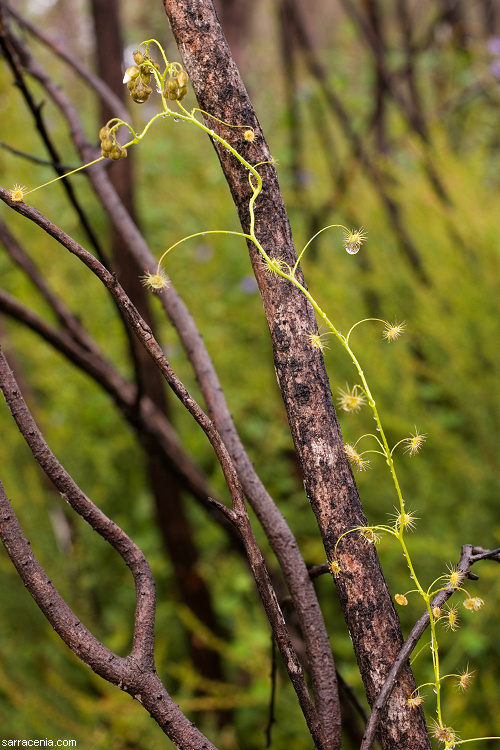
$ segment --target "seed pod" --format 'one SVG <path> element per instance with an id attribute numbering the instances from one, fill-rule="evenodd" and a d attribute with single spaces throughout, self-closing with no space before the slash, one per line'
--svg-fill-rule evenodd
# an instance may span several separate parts
<path id="1" fill-rule="evenodd" d="M 178 83 L 176 79 L 176 78 L 172 77 L 172 76 L 167 79 L 165 86 L 166 91 L 170 93 L 170 92 L 174 93 L 177 91 L 178 87 Z"/>
<path id="2" fill-rule="evenodd" d="M 131 92 L 131 96 L 134 102 L 137 103 L 141 104 L 145 102 L 147 98 L 144 93 L 141 92 L 139 93 L 135 90 Z"/>
<path id="3" fill-rule="evenodd" d="M 104 156 L 106 151 L 108 154 L 113 148 L 115 144 L 115 141 L 110 137 L 106 137 L 101 140 L 101 150 L 103 154 Z"/>
<path id="4" fill-rule="evenodd" d="M 110 150 L 109 157 L 112 159 L 116 161 L 122 158 L 121 153 L 121 147 L 117 144 L 116 143 L 111 151 Z"/>
<path id="5" fill-rule="evenodd" d="M 148 97 L 147 88 L 144 84 L 140 78 L 136 82 L 135 88 L 131 91 L 131 95 L 134 101 L 141 103 L 145 101 Z"/>

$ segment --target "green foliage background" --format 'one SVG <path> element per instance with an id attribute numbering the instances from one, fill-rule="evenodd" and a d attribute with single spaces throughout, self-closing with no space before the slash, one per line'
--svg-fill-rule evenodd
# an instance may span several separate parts
<path id="1" fill-rule="evenodd" d="M 273 36 L 273 4 L 264 4 L 259 21 L 260 37 L 248 50 L 247 84 L 275 158 L 299 249 L 310 238 L 311 214 L 333 190 L 321 135 L 326 131 L 350 175 L 332 210 L 322 213 L 322 222 L 366 227 L 370 238 L 357 257 L 346 256 L 336 231 L 323 233 L 308 252 L 302 264 L 310 290 L 344 333 L 359 319 L 372 316 L 408 322 L 405 337 L 388 346 L 377 323 L 360 326 L 353 339 L 393 444 L 417 428 L 428 437 L 419 457 L 399 456 L 397 466 L 406 501 L 420 520 L 409 544 L 422 580 L 430 582 L 458 560 L 462 543 L 500 547 L 498 447 L 500 419 L 499 295 L 498 86 L 492 79 L 476 97 L 459 97 L 475 79 L 485 79 L 489 56 L 478 41 L 472 51 L 450 45 L 421 57 L 419 81 L 429 119 L 432 145 L 424 145 L 408 128 L 395 106 L 388 108 L 389 154 L 377 158 L 429 282 L 419 280 L 401 252 L 398 237 L 380 201 L 379 188 L 353 159 L 349 166 L 349 144 L 326 108 L 316 81 L 304 71 L 296 101 L 304 124 L 306 187 L 298 191 L 290 170 L 289 122 Z M 270 632 L 245 566 L 229 551 L 224 536 L 192 502 L 189 509 L 217 613 L 231 636 L 223 645 L 204 632 L 173 595 L 173 574 L 157 532 L 140 449 L 114 408 L 93 384 L 27 330 L 2 317 L 2 347 L 12 356 L 35 416 L 52 448 L 85 492 L 143 547 L 158 585 L 157 654 L 160 673 L 178 703 L 220 748 L 263 748 L 270 689 Z M 265 321 L 243 239 L 210 236 L 184 244 L 167 258 L 166 269 L 199 325 L 214 360 L 236 423 L 258 472 L 294 530 L 308 565 L 323 563 L 325 554 L 296 469 L 284 411 L 276 383 Z M 82 667 L 58 640 L 20 584 L 6 553 L 0 552 L 0 722 L 3 738 L 77 738 L 79 747 L 150 750 L 171 745 L 141 707 Z M 129 647 L 134 603 L 133 582 L 114 552 L 63 507 L 32 461 L 2 401 L 0 405 L 0 463 L 2 480 L 38 557 L 80 618 L 110 647 L 125 655 Z M 182 236 L 205 229 L 239 229 L 215 155 L 201 133 L 167 120 L 135 152 L 136 186 L 143 232 L 156 255 Z M 500 734 L 498 685 L 500 580 L 495 564 L 484 562 L 476 571 L 481 578 L 468 589 L 487 603 L 479 613 L 462 612 L 461 630 L 442 636 L 443 672 L 475 669 L 474 687 L 464 695 L 447 688 L 447 719 L 464 738 Z M 59 292 L 125 374 L 129 366 L 124 336 L 110 300 L 90 273 L 28 223 L 2 210 L 2 215 Z M 345 18 L 335 33 L 335 49 L 322 55 L 330 80 L 360 131 L 371 109 L 373 77 L 368 54 Z M 330 579 L 317 582 L 338 668 L 362 698 L 360 680 Z M 280 674 L 272 748 L 308 748 L 311 744 L 285 676 Z M 209 642 L 223 654 L 228 684 L 212 686 L 204 698 L 198 696 L 199 680 L 188 660 L 185 629 Z M 370 470 L 356 476 L 369 523 L 385 523 L 395 503 L 385 465 L 373 456 Z M 3 140 L 26 152 L 41 154 L 17 95 L 5 78 L 0 93 Z M 203 435 L 174 404 L 175 427 L 219 494 L 225 496 L 222 478 Z M 57 184 L 34 194 L 33 204 L 85 244 L 81 231 Z M 0 150 L 1 184 L 39 184 L 52 177 L 50 169 L 36 166 Z M 199 390 L 174 332 L 156 307 L 160 339 L 173 366 L 196 397 Z M 1 285 L 42 314 L 51 316 L 21 273 L 0 253 Z M 379 551 L 393 593 L 411 588 L 399 548 L 384 538 Z M 333 340 L 325 354 L 333 391 L 355 377 L 349 362 Z M 93 97 L 76 79 L 62 69 L 58 74 L 86 113 L 88 133 L 96 131 Z M 166 24 L 159 14 L 147 20 L 133 19 L 127 28 L 131 45 L 152 35 L 164 39 Z M 82 176 L 73 183 L 104 237 L 108 228 Z M 370 417 L 364 413 L 341 419 L 346 442 L 370 430 Z M 75 158 L 55 109 L 47 101 L 45 113 L 70 164 Z M 429 158 L 448 194 L 446 203 L 436 194 L 423 165 Z M 407 633 L 422 607 L 412 598 L 400 615 Z M 414 664 L 419 683 L 431 679 L 430 661 L 422 655 Z M 218 728 L 213 709 L 234 710 L 230 727 Z M 72 535 L 69 554 L 57 534 L 62 516 Z M 439 71 L 442 82 L 438 96 L 432 82 Z M 426 703 L 430 717 L 434 710 L 431 694 Z"/>

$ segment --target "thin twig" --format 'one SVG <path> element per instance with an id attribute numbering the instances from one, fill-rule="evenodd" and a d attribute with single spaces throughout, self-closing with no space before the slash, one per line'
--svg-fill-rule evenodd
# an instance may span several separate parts
<path id="1" fill-rule="evenodd" d="M 380 719 L 381 713 L 387 702 L 399 676 L 420 638 L 429 624 L 430 620 L 428 609 L 426 610 L 417 621 L 412 629 L 391 669 L 383 686 L 374 704 L 366 726 L 360 750 L 370 750 L 373 744 Z M 470 567 L 479 560 L 491 559 L 500 563 L 500 548 L 493 550 L 485 550 L 481 547 L 475 547 L 468 544 L 463 546 L 460 559 L 457 565 L 457 569 L 463 576 L 474 580 L 478 577 L 470 571 Z M 443 605 L 458 589 L 451 587 L 442 590 L 434 598 L 431 603 L 431 607 L 440 609 Z"/>
<path id="2" fill-rule="evenodd" d="M 69 165 L 40 158 L 23 151 L 15 148 L 2 140 L 0 140 L 0 147 L 5 150 L 27 161 L 43 166 L 49 166 L 60 172 L 67 172 L 76 170 L 76 165 Z"/>

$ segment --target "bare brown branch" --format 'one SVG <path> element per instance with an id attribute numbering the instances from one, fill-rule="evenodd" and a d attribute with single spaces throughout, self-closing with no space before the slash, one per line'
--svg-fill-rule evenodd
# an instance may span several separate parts
<path id="1" fill-rule="evenodd" d="M 172 700 L 157 675 L 154 663 L 154 645 L 155 587 L 149 566 L 142 552 L 124 532 L 112 521 L 81 491 L 50 450 L 29 412 L 3 353 L 0 348 L 0 386 L 10 410 L 35 457 L 51 481 L 71 506 L 96 531 L 117 550 L 133 574 L 136 592 L 136 605 L 132 651 L 127 657 L 119 657 L 100 643 L 75 615 L 55 587 L 36 558 L 20 526 L 0 481 L 0 535 L 9 555 L 25 585 L 44 614 L 62 639 L 77 656 L 97 674 L 131 695 L 144 705 L 165 732 L 180 749 L 205 748 L 216 749 L 191 724 Z"/>

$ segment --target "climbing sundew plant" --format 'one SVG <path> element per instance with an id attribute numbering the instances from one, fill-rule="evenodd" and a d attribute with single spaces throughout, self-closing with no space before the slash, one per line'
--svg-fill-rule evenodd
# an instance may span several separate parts
<path id="1" fill-rule="evenodd" d="M 164 267 L 169 253 L 186 241 L 211 234 L 231 234 L 251 241 L 258 250 L 268 273 L 278 275 L 295 286 L 308 299 L 326 330 L 321 333 L 313 330 L 306 336 L 313 347 L 322 350 L 327 347 L 328 337 L 332 335 L 343 348 L 353 364 L 358 382 L 339 390 L 338 407 L 344 413 L 357 412 L 365 406 L 371 410 L 375 424 L 375 432 L 364 434 L 353 443 L 346 443 L 344 448 L 347 458 L 357 471 L 369 469 L 370 458 L 379 456 L 387 465 L 397 501 L 392 523 L 356 526 L 343 533 L 336 542 L 335 552 L 349 534 L 357 534 L 368 544 L 378 544 L 383 534 L 391 537 L 401 546 L 408 568 L 412 588 L 404 594 L 396 593 L 394 599 L 399 606 L 408 606 L 408 596 L 415 594 L 421 598 L 429 617 L 431 638 L 429 643 L 418 651 L 415 660 L 425 649 L 431 653 L 433 680 L 418 687 L 407 697 L 409 708 L 416 708 L 424 702 L 425 688 L 436 696 L 435 718 L 430 723 L 429 732 L 446 749 L 477 740 L 500 739 L 496 737 L 461 739 L 455 730 L 446 724 L 443 713 L 442 684 L 450 679 L 461 692 L 467 690 L 474 674 L 467 666 L 458 674 L 442 674 L 439 651 L 439 625 L 453 632 L 458 628 L 460 618 L 458 605 L 436 604 L 439 593 L 463 594 L 463 608 L 475 613 L 485 604 L 481 598 L 471 596 L 463 584 L 466 574 L 454 567 L 427 586 L 420 581 L 407 545 L 407 534 L 415 530 L 418 520 L 414 512 L 408 510 L 396 472 L 395 453 L 398 449 L 411 458 L 418 455 L 428 436 L 415 427 L 410 435 L 389 446 L 375 398 L 371 391 L 362 366 L 355 353 L 351 339 L 359 325 L 372 322 L 382 326 L 382 338 L 389 344 L 405 333 L 406 322 L 368 318 L 355 323 L 345 336 L 341 333 L 298 277 L 299 264 L 311 243 L 324 231 L 337 228 L 343 231 L 343 246 L 348 255 L 356 255 L 369 235 L 362 229 L 350 229 L 338 224 L 326 226 L 310 239 L 299 254 L 295 265 L 291 267 L 279 257 L 267 252 L 255 235 L 255 206 L 263 187 L 258 164 L 250 164 L 235 148 L 196 118 L 196 112 L 211 118 L 209 114 L 195 108 L 189 112 L 179 103 L 186 91 L 187 77 L 175 63 L 169 65 L 161 47 L 157 42 L 166 66 L 163 75 L 159 75 L 157 66 L 148 56 L 150 41 L 139 45 L 147 47 L 144 55 L 139 51 L 133 54 L 137 66 L 127 69 L 124 81 L 134 94 L 133 82 L 141 79 L 141 68 L 146 68 L 148 79 L 152 71 L 157 83 L 157 91 L 161 94 L 163 113 L 152 118 L 140 135 L 132 131 L 133 139 L 127 146 L 142 139 L 153 122 L 160 116 L 178 117 L 199 127 L 229 150 L 247 171 L 252 193 L 248 206 L 250 225 L 250 233 L 210 229 L 184 237 L 169 247 L 159 258 L 157 269 L 144 273 L 142 284 L 155 293 L 169 287 L 169 278 Z M 227 126 L 241 129 L 243 139 L 250 143 L 255 137 L 253 129 L 244 125 L 222 123 Z M 342 575 L 342 567 L 336 555 L 329 563 L 334 578 Z M 176 100 L 180 114 L 169 109 L 169 100 Z M 110 123 L 100 133 L 108 137 Z M 123 155 L 123 149 L 113 144 L 117 154 Z M 115 121 L 113 128 L 126 123 Z"/>
<path id="2" fill-rule="evenodd" d="M 124 81 L 134 102 L 140 105 L 155 95 L 159 100 L 159 110 L 138 133 L 124 119 L 112 118 L 99 131 L 101 157 L 69 173 L 65 177 L 106 159 L 120 161 L 126 158 L 128 149 L 153 132 L 152 126 L 165 120 L 179 120 L 199 129 L 235 159 L 246 176 L 249 188 L 247 231 L 234 231 L 208 227 L 178 240 L 159 255 L 156 266 L 145 267 L 140 278 L 144 288 L 159 295 L 171 287 L 168 263 L 170 252 L 181 252 L 181 245 L 196 238 L 218 235 L 232 236 L 246 240 L 259 254 L 260 270 L 275 283 L 291 285 L 308 302 L 316 316 L 308 329 L 296 328 L 293 333 L 302 348 L 308 347 L 314 357 L 329 347 L 340 346 L 352 367 L 352 377 L 337 392 L 337 407 L 341 416 L 369 411 L 371 428 L 342 447 L 343 455 L 337 458 L 339 465 L 348 461 L 355 471 L 367 472 L 376 460 L 385 463 L 393 498 L 381 512 L 389 520 L 376 519 L 373 524 L 361 518 L 338 533 L 327 549 L 328 561 L 323 570 L 332 574 L 340 591 L 353 576 L 353 550 L 372 548 L 385 536 L 402 550 L 409 573 L 408 589 L 394 594 L 394 603 L 403 608 L 416 599 L 424 611 L 399 655 L 392 681 L 384 680 L 372 704 L 373 711 L 365 733 L 364 750 L 371 746 L 380 716 L 375 710 L 382 711 L 397 678 L 428 624 L 430 635 L 428 643 L 418 647 L 413 660 L 430 653 L 431 679 L 406 692 L 404 708 L 418 716 L 424 698 L 430 718 L 428 732 L 445 750 L 474 741 L 500 738 L 496 737 L 461 738 L 458 727 L 450 726 L 445 714 L 444 685 L 450 682 L 460 691 L 465 691 L 473 680 L 474 670 L 467 664 L 453 673 L 443 673 L 439 644 L 441 627 L 454 632 L 460 623 L 460 606 L 472 613 L 478 612 L 485 603 L 464 584 L 475 577 L 469 570 L 471 563 L 487 557 L 495 559 L 498 551 L 468 548 L 457 565 L 452 565 L 429 585 L 422 581 L 410 551 L 409 535 L 418 529 L 418 509 L 412 497 L 408 499 L 398 479 L 397 464 L 400 459 L 415 460 L 430 437 L 422 425 L 416 425 L 404 436 L 391 443 L 387 436 L 381 409 L 369 384 L 370 362 L 366 367 L 356 349 L 356 336 L 361 325 L 380 328 L 381 346 L 394 345 L 412 324 L 409 320 L 368 317 L 352 324 L 344 335 L 304 282 L 300 265 L 312 243 L 325 231 L 342 231 L 342 246 L 349 256 L 357 255 L 368 238 L 367 230 L 334 224 L 324 227 L 307 242 L 292 264 L 274 247 L 269 247 L 260 239 L 256 214 L 265 186 L 263 174 L 266 166 L 274 164 L 271 159 L 253 163 L 243 155 L 245 145 L 252 144 L 257 137 L 254 125 L 225 121 L 200 108 L 186 109 L 183 102 L 188 86 L 188 74 L 178 62 L 169 62 L 161 45 L 153 39 L 141 43 L 133 55 L 134 64 L 126 69 Z M 233 500 L 233 509 L 214 499 L 210 499 L 211 505 L 240 531 L 266 608 L 272 611 L 273 631 L 291 675 L 300 674 L 300 668 L 286 639 L 280 614 L 275 612 L 261 558 L 256 552 L 244 518 L 241 488 L 233 475 L 224 444 L 214 427 L 176 380 L 160 348 L 152 346 L 149 352 L 167 373 L 174 390 L 208 435 L 220 460 Z M 310 711 L 308 689 L 297 680 L 294 685 L 316 746 L 320 748 L 333 747 L 322 735 L 323 728 Z M 121 298 L 112 275 L 99 271 L 118 302 L 125 317 L 146 333 L 147 345 L 151 333 L 144 321 L 137 321 L 129 304 Z M 22 205 L 25 198 L 39 188 L 29 189 L 17 184 L 10 192 L 10 201 Z M 235 132 L 242 145 L 241 150 L 215 130 L 216 123 Z M 118 129 L 123 127 L 130 133 L 130 139 L 122 145 L 117 140 Z M 143 695 L 138 688 L 131 693 L 143 703 Z M 296 392 L 305 399 L 306 388 Z M 154 54 L 160 55 L 161 64 L 154 59 Z M 320 456 L 322 448 L 320 444 L 315 448 Z M 72 246 L 72 252 L 84 254 Z"/>

